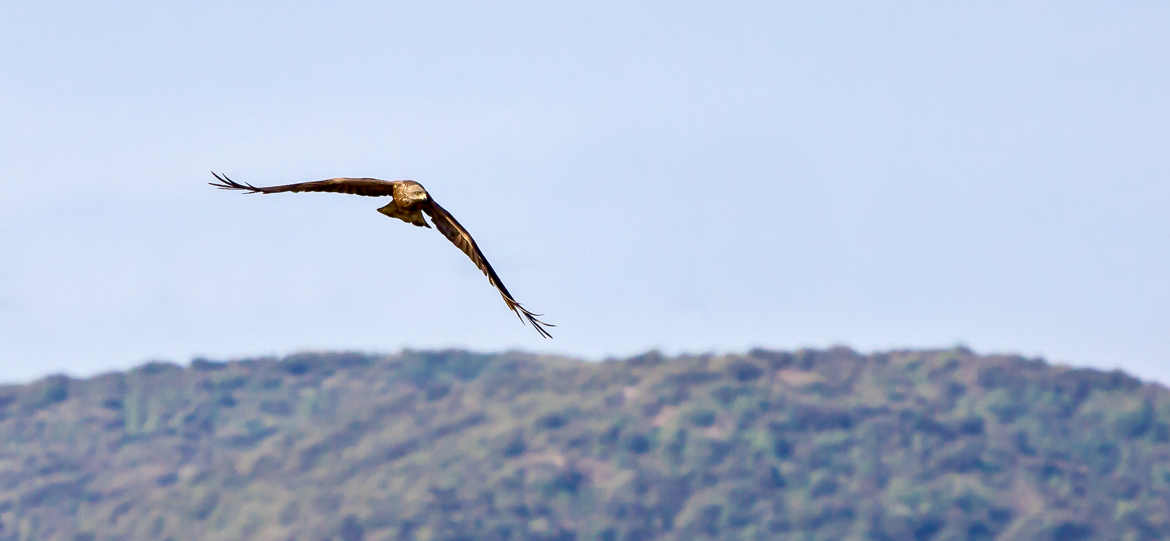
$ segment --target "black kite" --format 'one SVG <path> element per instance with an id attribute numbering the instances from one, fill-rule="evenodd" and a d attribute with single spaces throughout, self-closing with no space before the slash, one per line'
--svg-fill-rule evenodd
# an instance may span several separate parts
<path id="1" fill-rule="evenodd" d="M 506 304 L 520 319 L 529 321 L 542 337 L 552 338 L 545 327 L 556 326 L 537 319 L 540 314 L 534 314 L 515 301 L 469 233 L 452 215 L 431 198 L 423 186 L 417 182 L 410 180 L 387 181 L 371 178 L 338 178 L 267 187 L 256 187 L 246 183 L 239 183 L 227 177 L 213 172 L 218 183 L 208 183 L 222 189 L 243 190 L 250 193 L 300 192 L 305 191 L 334 192 L 367 196 L 391 196 L 392 202 L 376 210 L 389 217 L 396 218 L 420 227 L 430 227 L 424 219 L 423 212 L 427 214 L 441 233 L 470 258 L 473 263 L 488 277 L 490 283 L 498 290 Z"/>

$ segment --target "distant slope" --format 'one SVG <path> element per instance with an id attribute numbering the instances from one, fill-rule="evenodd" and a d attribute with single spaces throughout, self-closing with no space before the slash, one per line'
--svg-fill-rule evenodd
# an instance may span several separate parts
<path id="1" fill-rule="evenodd" d="M 1170 392 L 1117 372 L 1067 369 L 1017 357 L 979 356 L 965 350 L 889 352 L 864 356 L 839 347 L 828 351 L 753 351 L 745 355 L 664 357 L 653 353 L 618 362 L 588 363 L 514 353 L 487 355 L 459 351 L 407 352 L 399 355 L 315 354 L 221 364 L 197 359 L 190 367 L 159 364 L 83 380 L 54 377 L 29 385 L 0 387 L 0 539 L 72 540 L 155 539 L 359 540 L 364 539 L 983 539 L 1170 539 Z"/>

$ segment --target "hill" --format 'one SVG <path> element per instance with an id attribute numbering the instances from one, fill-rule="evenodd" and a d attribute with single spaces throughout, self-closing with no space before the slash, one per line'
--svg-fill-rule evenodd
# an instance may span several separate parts
<path id="1" fill-rule="evenodd" d="M 1170 392 L 1118 372 L 1072 369 L 1014 356 L 985 356 L 963 349 L 863 354 L 836 348 L 790 352 L 754 350 L 742 355 L 642 356 L 598 363 L 517 353 L 481 354 L 464 351 L 409 351 L 387 356 L 339 352 L 218 363 L 199 358 L 186 367 L 161 362 L 81 380 L 55 376 L 28 385 L 0 387 L 0 540 L 191 539 L 330 540 L 417 539 L 919 539 L 1170 539 Z"/>

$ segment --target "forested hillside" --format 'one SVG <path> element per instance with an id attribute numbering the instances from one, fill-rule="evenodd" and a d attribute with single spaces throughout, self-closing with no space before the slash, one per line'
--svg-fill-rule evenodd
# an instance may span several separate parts
<path id="1" fill-rule="evenodd" d="M 51 377 L 29 385 L 0 387 L 0 539 L 40 540 L 175 539 L 337 540 L 412 539 L 890 539 L 1170 539 L 1170 392 L 1121 373 L 1062 367 L 1014 356 L 983 356 L 963 349 L 862 354 L 839 348 L 789 352 L 754 350 L 742 355 L 644 356 L 597 363 L 519 353 L 482 354 L 463 351 L 408 351 L 394 355 L 331 353 L 226 362 L 197 359 L 187 366 L 160 363 L 86 379 Z"/>

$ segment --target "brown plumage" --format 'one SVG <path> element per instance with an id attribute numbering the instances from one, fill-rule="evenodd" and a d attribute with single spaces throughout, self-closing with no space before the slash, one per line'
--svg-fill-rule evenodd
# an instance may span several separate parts
<path id="1" fill-rule="evenodd" d="M 509 309 L 524 321 L 530 322 L 542 337 L 552 338 L 546 327 L 556 326 L 537 319 L 540 314 L 534 314 L 515 301 L 494 270 L 470 234 L 451 214 L 432 199 L 422 185 L 412 180 L 388 181 L 370 178 L 338 178 L 267 187 L 258 187 L 232 180 L 226 176 L 212 172 L 218 182 L 208 183 L 220 189 L 242 190 L 251 193 L 303 192 L 308 191 L 333 192 L 369 196 L 391 196 L 393 201 L 377 210 L 389 217 L 396 218 L 420 227 L 430 227 L 421 214 L 426 213 L 439 231 L 466 255 L 488 278 L 490 283 L 498 290 Z"/>

